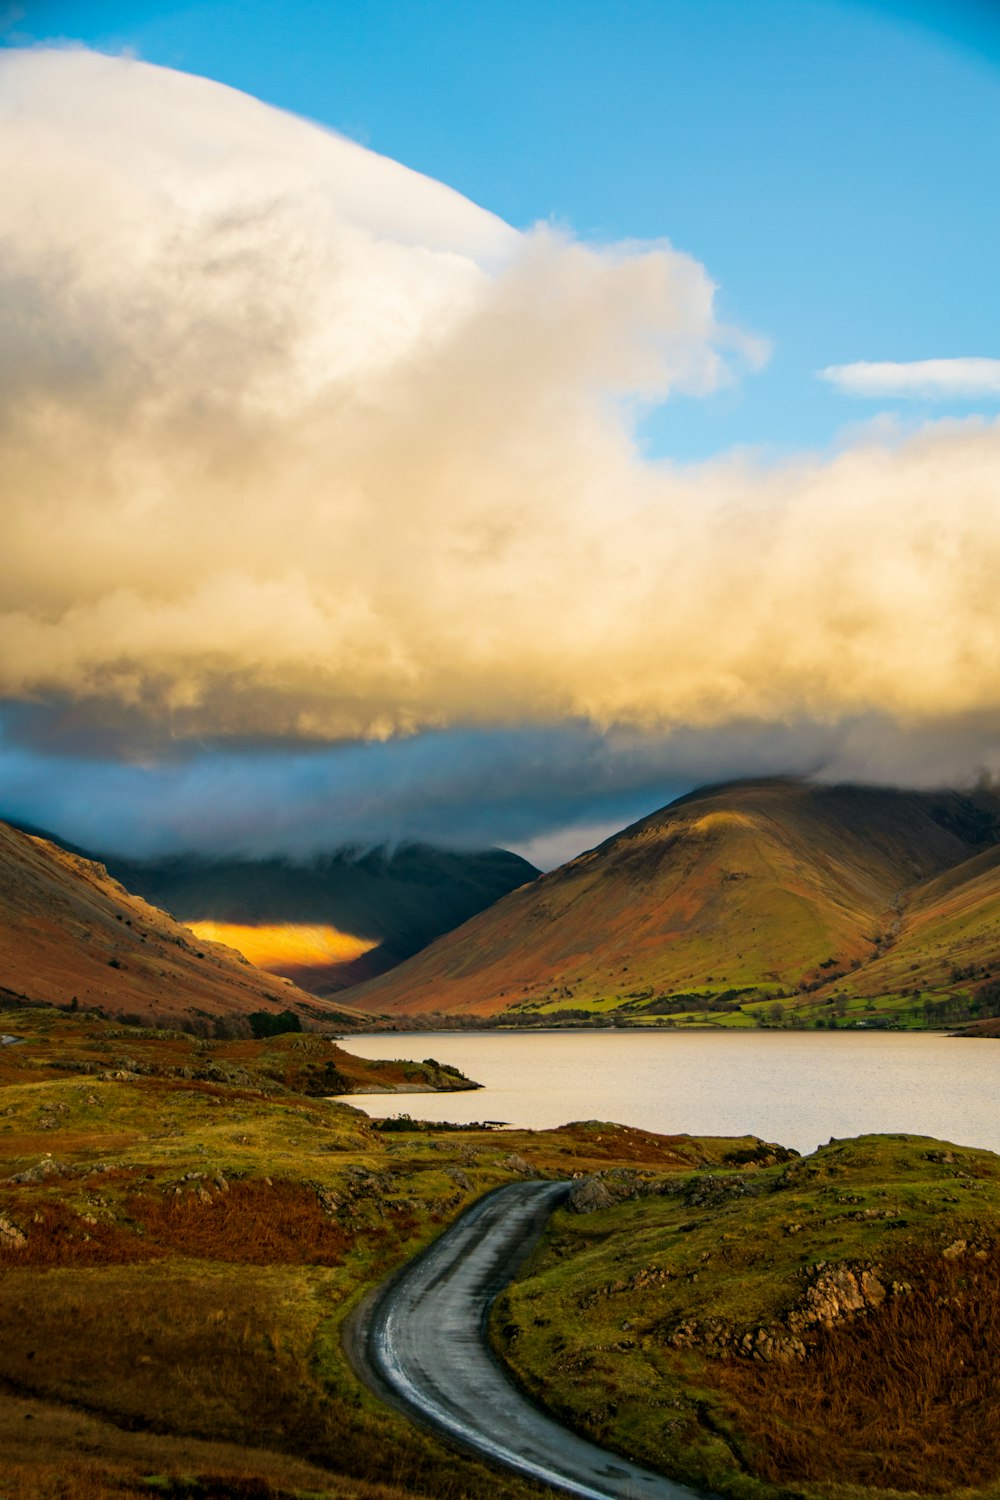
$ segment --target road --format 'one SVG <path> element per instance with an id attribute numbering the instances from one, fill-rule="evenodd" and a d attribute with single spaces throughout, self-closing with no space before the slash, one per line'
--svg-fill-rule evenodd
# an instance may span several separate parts
<path id="1" fill-rule="evenodd" d="M 490 1305 L 536 1244 L 554 1207 L 569 1191 L 566 1183 L 516 1183 L 491 1192 L 469 1210 L 423 1253 L 390 1279 L 355 1319 L 348 1335 L 348 1347 L 357 1370 L 385 1399 L 469 1451 L 559 1491 L 588 1500 L 693 1500 L 694 1491 L 586 1441 L 541 1411 L 514 1385 L 490 1351 L 485 1331 Z"/>

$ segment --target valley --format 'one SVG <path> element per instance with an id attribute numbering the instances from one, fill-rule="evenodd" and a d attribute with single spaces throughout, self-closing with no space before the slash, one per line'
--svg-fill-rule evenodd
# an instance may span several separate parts
<path id="1" fill-rule="evenodd" d="M 45 1004 L 71 1011 L 96 1009 L 130 1021 L 205 1032 L 231 1031 L 249 1033 L 248 1015 L 278 1016 L 287 1011 L 300 1019 L 349 1027 L 359 1021 L 341 1006 L 302 990 L 284 978 L 257 969 L 229 947 L 199 940 L 191 930 L 125 889 L 102 866 L 0 822 L 0 999 L 28 1004 Z"/>
<path id="2" fill-rule="evenodd" d="M 388 970 L 539 873 L 529 862 L 503 849 L 452 850 L 411 843 L 388 849 L 346 848 L 300 860 L 178 856 L 146 861 L 98 855 L 119 882 L 191 927 L 199 935 L 227 943 L 254 962 L 321 996 L 329 996 Z"/>

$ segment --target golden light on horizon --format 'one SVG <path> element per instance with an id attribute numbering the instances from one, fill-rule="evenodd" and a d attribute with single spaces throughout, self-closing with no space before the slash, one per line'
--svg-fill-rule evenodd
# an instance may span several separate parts
<path id="1" fill-rule="evenodd" d="M 288 969 L 303 968 L 351 961 L 376 947 L 375 941 L 342 932 L 332 926 L 305 924 L 280 924 L 258 925 L 225 923 L 206 920 L 186 924 L 201 941 L 222 943 L 237 950 L 254 965 L 281 973 Z"/>

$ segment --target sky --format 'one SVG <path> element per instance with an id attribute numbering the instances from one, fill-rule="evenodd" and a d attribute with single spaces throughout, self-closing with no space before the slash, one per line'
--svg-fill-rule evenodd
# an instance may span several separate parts
<path id="1" fill-rule="evenodd" d="M 1000 6 L 841 0 L 627 0 L 155 3 L 23 0 L 0 15 L 0 810 L 108 852 L 291 852 L 408 838 L 514 847 L 549 865 L 700 782 L 748 774 L 804 774 L 926 786 L 1000 771 L 1000 621 L 993 593 L 1000 560 L 1000 194 Z"/>

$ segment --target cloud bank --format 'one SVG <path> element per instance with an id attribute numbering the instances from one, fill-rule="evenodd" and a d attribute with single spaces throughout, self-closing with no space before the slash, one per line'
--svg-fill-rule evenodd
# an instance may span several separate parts
<path id="1" fill-rule="evenodd" d="M 973 399 L 983 397 L 1000 397 L 1000 359 L 976 358 L 950 358 L 905 362 L 863 362 L 828 367 L 818 373 L 820 377 L 846 394 L 880 399 L 893 398 L 932 400 Z"/>
<path id="2" fill-rule="evenodd" d="M 896 446 L 871 439 L 837 455 L 762 469 L 738 457 L 686 470 L 643 460 L 634 436 L 637 413 L 674 392 L 708 394 L 763 357 L 759 343 L 718 325 L 707 271 L 666 244 L 591 247 L 545 226 L 520 233 L 447 189 L 349 142 L 214 83 L 77 50 L 0 56 L 0 311 L 0 697 L 50 705 L 64 743 L 121 720 L 123 749 L 215 740 L 374 741 L 456 727 L 476 731 L 570 724 L 649 737 L 751 733 L 794 763 L 793 743 L 844 743 L 839 726 L 875 722 L 959 741 L 970 717 L 1000 713 L 998 608 L 1000 425 L 980 421 L 930 426 Z"/>
<path id="3" fill-rule="evenodd" d="M 17 817 L 89 849 L 141 857 L 196 851 L 212 854 L 307 858 L 316 851 L 416 840 L 474 849 L 500 843 L 549 868 L 699 784 L 780 771 L 828 778 L 929 786 L 954 784 L 973 764 L 1000 779 L 1000 715 L 993 713 L 930 726 L 917 736 L 877 713 L 833 724 L 800 719 L 781 724 L 730 723 L 724 731 L 677 729 L 669 737 L 619 729 L 602 733 L 580 723 L 514 730 L 453 730 L 370 744 L 284 748 L 209 749 L 148 765 L 83 757 L 68 768 L 64 756 L 0 739 L 0 817 Z"/>

